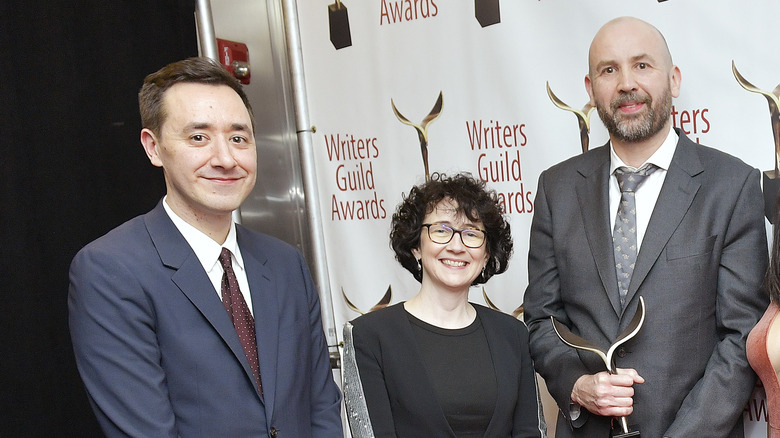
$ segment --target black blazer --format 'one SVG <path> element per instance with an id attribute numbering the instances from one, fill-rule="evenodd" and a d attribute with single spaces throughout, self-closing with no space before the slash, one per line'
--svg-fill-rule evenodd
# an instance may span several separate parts
<path id="1" fill-rule="evenodd" d="M 419 351 L 418 345 L 402 303 L 361 316 L 352 322 L 356 360 L 375 437 L 399 437 L 408 438 L 455 437 L 437 400 Z M 497 384 L 496 406 L 485 437 L 541 437 L 545 435 L 545 426 L 538 395 L 535 375 L 529 352 L 527 329 L 523 323 L 512 317 L 479 305 L 474 305 L 482 322 L 495 369 Z"/>

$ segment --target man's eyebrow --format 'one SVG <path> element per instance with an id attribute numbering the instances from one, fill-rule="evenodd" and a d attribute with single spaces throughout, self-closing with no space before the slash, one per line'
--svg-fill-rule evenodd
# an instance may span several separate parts
<path id="1" fill-rule="evenodd" d="M 185 125 L 182 130 L 185 132 L 196 130 L 206 130 L 213 129 L 214 125 L 210 123 L 206 122 L 193 122 Z M 230 130 L 235 131 L 244 131 L 249 132 L 250 130 L 249 125 L 242 123 L 234 123 L 230 125 Z"/>
<path id="2" fill-rule="evenodd" d="M 243 131 L 250 132 L 250 128 L 247 124 L 239 123 L 235 123 L 231 125 L 231 130 L 238 131 Z"/>
<path id="3" fill-rule="evenodd" d="M 642 53 L 642 54 L 632 57 L 631 60 L 632 61 L 636 62 L 642 60 L 647 60 L 653 62 L 655 62 L 655 58 L 654 58 L 648 53 Z"/>
<path id="4" fill-rule="evenodd" d="M 210 129 L 213 125 L 209 123 L 205 122 L 192 122 L 187 124 L 181 129 L 185 132 L 191 131 L 194 130 L 199 130 Z"/>

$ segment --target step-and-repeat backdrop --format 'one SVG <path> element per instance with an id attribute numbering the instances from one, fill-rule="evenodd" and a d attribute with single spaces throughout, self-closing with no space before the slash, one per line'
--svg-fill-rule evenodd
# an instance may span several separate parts
<path id="1" fill-rule="evenodd" d="M 405 192 L 425 179 L 426 172 L 470 172 L 498 192 L 511 222 L 516 251 L 507 272 L 472 290 L 470 300 L 511 313 L 519 311 L 527 282 L 526 257 L 538 175 L 549 166 L 581 152 L 586 142 L 595 147 L 605 143 L 608 135 L 595 112 L 582 111 L 588 99 L 583 80 L 587 70 L 587 51 L 593 36 L 603 22 L 628 14 L 652 23 L 665 35 L 675 62 L 682 71 L 681 96 L 674 101 L 672 121 L 693 139 L 736 156 L 764 172 L 775 169 L 775 144 L 771 115 L 773 91 L 780 81 L 780 55 L 777 36 L 780 1 L 756 0 L 747 3 L 735 0 L 473 0 L 347 0 L 343 2 L 300 0 L 298 6 L 310 117 L 317 130 L 313 136 L 330 280 L 337 326 L 377 307 L 404 301 L 418 292 L 419 284 L 395 260 L 388 242 L 390 218 Z M 766 407 L 760 386 L 745 410 L 746 429 L 750 437 L 765 437 Z M 547 423 L 554 423 L 555 406 L 546 398 Z M 589 117 L 590 133 L 582 126 Z"/>

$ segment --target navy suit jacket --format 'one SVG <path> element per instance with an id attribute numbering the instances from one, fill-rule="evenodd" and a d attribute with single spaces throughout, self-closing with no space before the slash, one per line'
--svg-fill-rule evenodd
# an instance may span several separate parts
<path id="1" fill-rule="evenodd" d="M 610 226 L 608 189 L 610 156 L 608 146 L 599 147 L 554 166 L 540 175 L 529 247 L 529 284 L 524 297 L 525 315 L 530 334 L 530 349 L 537 371 L 545 378 L 548 389 L 560 408 L 557 437 L 609 437 L 610 418 L 591 415 L 583 408 L 581 417 L 573 424 L 568 416 L 571 390 L 580 376 L 606 370 L 604 364 L 595 353 L 574 350 L 561 342 L 552 329 L 551 315 L 579 335 L 606 350 L 629 323 L 637 309 L 640 295 L 645 299 L 647 315 L 640 333 L 617 350 L 615 361 L 618 368 L 635 368 L 646 382 L 634 385 L 634 412 L 627 421 L 638 426 L 643 438 L 676 437 L 743 437 L 742 413 L 756 380 L 746 358 L 745 345 L 747 335 L 767 307 L 768 298 L 760 289 L 767 262 L 766 234 L 759 172 L 727 154 L 695 143 L 678 130 L 680 138 L 642 241 L 628 292 L 625 310 L 620 306 Z"/>
<path id="2" fill-rule="evenodd" d="M 237 239 L 244 261 L 252 298 L 263 394 L 257 391 L 248 362 L 231 321 L 197 257 L 159 203 L 151 212 L 133 219 L 86 246 L 75 257 L 70 268 L 69 322 L 77 364 L 98 420 L 107 436 L 170 437 L 343 437 L 340 415 L 340 394 L 331 374 L 326 342 L 322 331 L 319 298 L 304 260 L 297 250 L 279 240 L 237 225 Z"/>

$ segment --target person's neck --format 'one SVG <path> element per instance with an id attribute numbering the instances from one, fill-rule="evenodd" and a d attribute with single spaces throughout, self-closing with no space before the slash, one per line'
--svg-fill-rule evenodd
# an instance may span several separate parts
<path id="1" fill-rule="evenodd" d="M 454 329 L 466 327 L 472 323 L 476 315 L 476 310 L 468 301 L 468 289 L 463 292 L 438 292 L 423 287 L 417 295 L 404 303 L 404 308 L 415 317 L 432 325 L 448 329 Z"/>
<path id="2" fill-rule="evenodd" d="M 232 215 L 230 214 L 225 217 L 202 217 L 196 223 L 188 222 L 216 242 L 221 245 L 225 242 L 230 230 L 230 228 L 232 221 Z"/>
<path id="3" fill-rule="evenodd" d="M 643 164 L 659 149 L 667 137 L 672 126 L 668 122 L 667 125 L 657 133 L 648 139 L 638 142 L 624 142 L 611 136 L 610 139 L 612 146 L 617 156 L 626 164 L 635 168 L 639 168 Z"/>
<path id="4" fill-rule="evenodd" d="M 198 230 L 205 234 L 220 245 L 224 243 L 229 233 L 232 222 L 232 213 L 228 213 L 206 214 L 194 212 L 189 209 L 179 207 L 179 206 L 169 203 L 169 207 L 183 220 Z"/>

